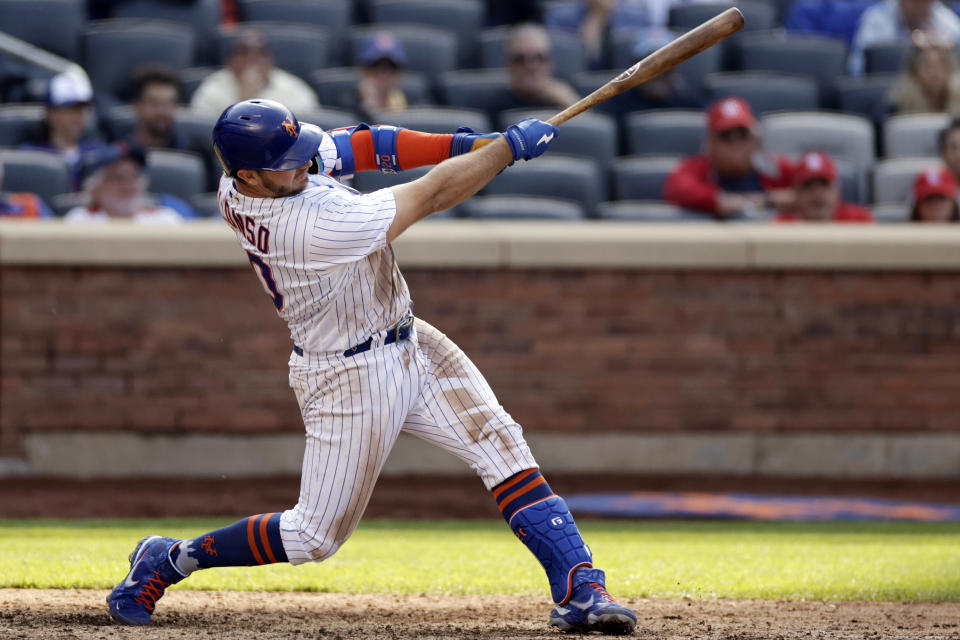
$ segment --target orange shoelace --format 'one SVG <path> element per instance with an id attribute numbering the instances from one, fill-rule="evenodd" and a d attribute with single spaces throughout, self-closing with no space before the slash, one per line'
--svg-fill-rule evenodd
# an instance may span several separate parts
<path id="1" fill-rule="evenodd" d="M 599 583 L 594 582 L 589 584 L 597 594 L 598 593 L 601 599 L 608 602 L 616 602 L 609 594 L 603 585 Z"/>
<path id="2" fill-rule="evenodd" d="M 156 600 L 164 595 L 165 588 L 171 584 L 163 581 L 160 577 L 159 572 L 155 571 L 153 576 L 147 579 L 134 601 L 143 604 L 148 612 L 153 612 Z"/>

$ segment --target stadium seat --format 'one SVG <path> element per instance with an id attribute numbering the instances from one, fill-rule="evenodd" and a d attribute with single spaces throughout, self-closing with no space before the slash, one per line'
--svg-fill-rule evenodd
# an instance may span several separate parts
<path id="1" fill-rule="evenodd" d="M 135 115 L 132 107 L 128 103 L 111 107 L 105 114 L 102 119 L 103 127 L 107 135 L 108 139 L 114 140 L 119 139 L 124 139 L 130 136 L 133 130 L 134 126 Z"/>
<path id="2" fill-rule="evenodd" d="M 685 32 L 697 26 L 731 7 L 730 3 L 717 2 L 713 3 L 705 3 L 682 4 L 671 7 L 669 13 L 668 26 L 681 32 Z M 772 29 L 775 25 L 776 9 L 768 3 L 755 0 L 740 0 L 734 4 L 743 13 L 745 20 L 744 30 L 751 31 Z"/>
<path id="3" fill-rule="evenodd" d="M 43 105 L 35 104 L 1 104 L 0 109 L 0 147 L 14 147 L 20 144 L 29 134 L 40 126 L 44 119 L 45 109 Z"/>
<path id="4" fill-rule="evenodd" d="M 552 156 L 548 154 L 530 162 L 519 162 L 494 178 L 482 191 L 482 195 L 522 195 L 564 199 L 578 203 L 582 206 L 587 216 L 592 217 L 596 204 L 607 199 L 606 181 L 599 166 L 592 161 L 559 155 Z"/>
<path id="5" fill-rule="evenodd" d="M 834 160 L 840 182 L 842 196 L 845 201 L 861 204 L 868 204 L 868 199 L 867 170 L 846 159 L 839 158 Z"/>
<path id="6" fill-rule="evenodd" d="M 412 181 L 425 175 L 434 165 L 414 168 L 397 173 L 382 173 L 378 171 L 368 171 L 357 173 L 352 180 L 352 187 L 363 193 L 368 193 L 385 188 Z M 430 214 L 429 219 L 441 219 L 458 217 L 461 207 L 455 207 L 447 210 Z"/>
<path id="7" fill-rule="evenodd" d="M 585 112 L 563 124 L 557 139 L 551 143 L 550 153 L 555 153 L 587 157 L 597 162 L 604 171 L 618 154 L 618 138 L 616 122 L 610 115 L 599 113 Z M 502 131 L 508 126 L 525 118 L 530 117 L 546 120 L 555 115 L 556 111 L 544 110 L 513 109 L 502 112 L 499 118 L 498 129 Z"/>
<path id="8" fill-rule="evenodd" d="M 813 79 L 817 84 L 822 107 L 835 107 L 835 80 L 844 74 L 846 63 L 846 47 L 842 40 L 823 36 L 807 35 L 790 35 L 779 32 L 745 33 L 740 40 L 739 47 L 741 57 L 740 66 L 744 71 L 756 71 L 805 76 Z"/>
<path id="9" fill-rule="evenodd" d="M 722 47 L 716 46 L 704 50 L 675 67 L 677 73 L 698 93 L 703 90 L 703 80 L 708 74 L 721 71 L 723 67 Z M 636 48 L 637 35 L 631 30 L 621 30 L 612 32 L 611 39 L 611 52 L 612 64 L 617 71 L 608 77 L 607 81 L 616 76 L 619 72 L 637 62 L 638 58 L 635 52 Z M 682 34 L 674 33 L 675 37 Z"/>
<path id="10" fill-rule="evenodd" d="M 180 101 L 185 104 L 188 104 L 196 90 L 206 77 L 217 70 L 217 67 L 207 66 L 191 67 L 179 70 L 177 74 L 181 84 L 181 92 Z"/>
<path id="11" fill-rule="evenodd" d="M 698 222 L 710 221 L 714 220 L 710 215 L 686 210 L 665 202 L 659 201 L 631 200 L 621 200 L 619 201 L 609 201 L 598 204 L 596 210 L 598 218 L 609 220 L 648 222 Z"/>
<path id="12" fill-rule="evenodd" d="M 330 62 L 337 65 L 350 63 L 343 46 L 347 31 L 352 23 L 353 3 L 348 0 L 237 0 L 237 7 L 240 20 L 244 22 L 277 22 L 323 28 L 330 40 Z"/>
<path id="13" fill-rule="evenodd" d="M 894 41 L 892 42 L 875 44 L 866 48 L 864 52 L 865 62 L 865 72 L 869 75 L 877 73 L 898 73 L 903 66 L 912 48 L 912 44 L 908 41 Z"/>
<path id="14" fill-rule="evenodd" d="M 174 127 L 177 134 L 189 140 L 202 140 L 206 143 L 210 140 L 213 127 L 217 117 L 206 114 L 200 114 L 184 109 L 179 109 L 175 116 Z M 110 140 L 125 139 L 132 135 L 135 124 L 135 115 L 131 105 L 118 105 L 109 109 L 103 119 L 103 127 Z"/>
<path id="15" fill-rule="evenodd" d="M 625 131 L 628 153 L 635 155 L 695 155 L 701 152 L 706 133 L 706 119 L 703 112 L 690 110 L 652 110 L 627 114 L 625 121 Z"/>
<path id="16" fill-rule="evenodd" d="M 71 191 L 70 177 L 65 160 L 58 154 L 43 151 L 2 149 L 0 153 L 0 165 L 4 167 L 3 189 L 8 192 L 32 192 L 48 203 L 52 202 L 54 195 Z"/>
<path id="17" fill-rule="evenodd" d="M 583 208 L 579 203 L 553 198 L 511 195 L 507 196 L 488 195 L 473 197 L 462 204 L 461 209 L 464 217 L 479 219 L 572 220 L 582 220 L 586 217 Z"/>
<path id="18" fill-rule="evenodd" d="M 554 67 L 554 75 L 572 83 L 575 79 L 576 74 L 584 70 L 586 65 L 583 45 L 579 37 L 575 34 L 554 30 L 549 33 L 551 44 L 551 55 Z M 504 68 L 507 64 L 507 41 L 509 28 L 501 26 L 484 29 L 479 35 L 480 66 L 484 68 Z"/>
<path id="19" fill-rule="evenodd" d="M 357 88 L 361 71 L 355 67 L 336 67 L 332 68 L 319 69 L 312 72 L 307 80 L 315 91 L 322 106 L 352 111 L 357 111 L 359 107 Z M 424 105 L 432 103 L 429 84 L 423 74 L 405 70 L 400 86 L 406 98 L 408 106 Z"/>
<path id="20" fill-rule="evenodd" d="M 62 217 L 73 208 L 85 205 L 87 198 L 83 192 L 71 192 L 69 193 L 63 193 L 55 195 L 47 204 L 51 207 L 56 217 Z"/>
<path id="21" fill-rule="evenodd" d="M 112 2 L 111 18 L 166 20 L 182 25 L 190 25 L 195 35 L 197 62 L 210 65 L 215 62 L 217 52 L 216 47 L 217 28 L 221 20 L 220 0 L 193 0 L 189 1 L 125 0 L 121 2 Z"/>
<path id="22" fill-rule="evenodd" d="M 504 90 L 508 90 L 510 86 L 510 80 L 506 71 L 502 69 L 483 69 L 481 70 L 458 70 L 445 73 L 440 76 L 438 85 L 442 103 L 452 107 L 480 109 L 492 117 L 496 115 L 492 112 L 496 107 L 496 102 Z"/>
<path id="23" fill-rule="evenodd" d="M 248 22 L 239 24 L 223 26 L 218 29 L 220 64 L 225 64 L 241 30 L 245 28 L 255 28 L 263 35 L 271 48 L 276 66 L 297 76 L 306 81 L 312 71 L 329 66 L 329 62 L 333 57 L 333 46 L 326 30 L 315 26 L 277 22 Z"/>
<path id="24" fill-rule="evenodd" d="M 796 157 L 807 151 L 821 151 L 829 154 L 835 159 L 847 160 L 860 170 L 869 169 L 875 158 L 875 137 L 873 125 L 864 117 L 855 115 L 817 112 L 770 114 L 760 119 L 761 136 L 766 149 Z"/>
<path id="25" fill-rule="evenodd" d="M 403 23 L 430 26 L 448 30 L 456 35 L 458 46 L 459 66 L 475 66 L 477 61 L 476 40 L 483 26 L 485 14 L 485 4 L 480 0 L 369 0 L 368 7 L 373 23 Z"/>
<path id="26" fill-rule="evenodd" d="M 457 57 L 458 45 L 456 35 L 449 30 L 419 25 L 388 23 L 352 27 L 348 36 L 350 56 L 349 64 L 355 64 L 359 58 L 360 50 L 367 38 L 374 34 L 384 32 L 392 34 L 403 45 L 407 59 L 407 69 L 424 74 L 429 80 L 434 81 L 443 73 L 457 68 Z"/>
<path id="27" fill-rule="evenodd" d="M 190 205 L 194 210 L 199 218 L 215 218 L 220 216 L 218 205 L 218 194 L 215 192 L 205 192 L 194 196 L 188 201 Z"/>
<path id="28" fill-rule="evenodd" d="M 670 156 L 652 156 L 648 157 L 623 157 L 615 160 L 611 170 L 613 185 L 613 195 L 615 200 L 643 200 L 652 201 L 663 200 L 664 184 L 678 162 L 678 158 Z"/>
<path id="29" fill-rule="evenodd" d="M 880 123 L 887 117 L 888 105 L 888 96 L 897 78 L 897 74 L 875 74 L 861 78 L 843 77 L 837 78 L 836 87 L 838 103 L 840 111 L 866 116 L 876 123 Z"/>
<path id="30" fill-rule="evenodd" d="M 166 193 L 174 195 L 186 201 L 204 192 L 206 179 L 206 168 L 203 158 L 197 154 L 185 151 L 163 150 L 150 150 L 147 154 L 147 162 L 146 173 L 148 177 L 149 191 L 155 193 Z"/>
<path id="31" fill-rule="evenodd" d="M 352 180 L 352 187 L 364 193 L 369 193 L 381 189 L 412 181 L 426 174 L 433 166 L 423 166 L 396 173 L 384 173 L 377 171 L 366 171 L 357 173 Z"/>
<path id="32" fill-rule="evenodd" d="M 79 59 L 80 36 L 86 23 L 86 11 L 84 3 L 73 0 L 0 0 L 0 30 L 9 35 L 23 40 L 33 45 L 75 62 Z"/>
<path id="33" fill-rule="evenodd" d="M 912 198 L 912 190 L 914 181 L 919 173 L 927 168 L 940 166 L 940 159 L 933 157 L 924 157 L 920 158 L 899 158 L 882 160 L 875 165 L 873 172 L 873 202 L 877 204 L 894 204 L 902 206 L 910 202 Z"/>
<path id="34" fill-rule="evenodd" d="M 173 69 L 182 69 L 192 66 L 194 59 L 195 36 L 192 30 L 188 30 L 176 23 L 135 19 L 119 19 L 90 22 L 82 36 L 84 66 L 90 77 L 98 105 L 102 111 L 118 103 L 128 102 L 132 92 L 131 72 L 143 64 L 164 64 Z"/>
<path id="35" fill-rule="evenodd" d="M 454 133 L 459 126 L 467 126 L 478 132 L 489 132 L 493 131 L 492 125 L 485 113 L 476 110 L 458 109 L 443 107 L 419 107 L 406 110 L 405 112 L 387 114 L 380 118 L 380 122 L 432 133 Z"/>
<path id="36" fill-rule="evenodd" d="M 739 0 L 733 4 L 744 14 L 744 27 L 742 32 L 731 35 L 715 47 L 721 51 L 723 69 L 735 70 L 740 58 L 738 51 L 744 35 L 752 31 L 765 31 L 775 27 L 776 9 L 771 4 L 757 0 Z M 680 33 L 684 33 L 733 6 L 729 3 L 698 3 L 679 4 L 670 8 L 668 23 L 669 28 Z"/>
<path id="37" fill-rule="evenodd" d="M 905 204 L 881 204 L 870 208 L 877 223 L 905 223 L 910 221 L 910 215 L 911 211 L 909 206 Z"/>
<path id="38" fill-rule="evenodd" d="M 939 155 L 938 138 L 940 131 L 946 127 L 950 119 L 949 115 L 944 113 L 922 113 L 891 116 L 884 122 L 882 135 L 883 141 L 884 156 L 888 158 L 905 157 L 934 156 Z"/>
<path id="39" fill-rule="evenodd" d="M 325 130 L 353 126 L 360 123 L 362 119 L 357 113 L 345 110 L 331 109 L 323 109 L 310 113 L 301 114 L 298 118 L 305 122 L 314 124 Z"/>
<path id="40" fill-rule="evenodd" d="M 819 94 L 816 82 L 812 79 L 800 76 L 787 76 L 766 72 L 726 72 L 710 74 L 705 78 L 705 94 L 708 102 L 731 96 L 739 96 L 748 102 L 756 115 L 779 111 L 794 111 L 817 110 L 819 106 Z"/>

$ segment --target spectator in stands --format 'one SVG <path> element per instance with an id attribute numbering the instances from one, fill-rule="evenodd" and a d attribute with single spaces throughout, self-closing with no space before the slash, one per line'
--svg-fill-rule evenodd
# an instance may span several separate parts
<path id="1" fill-rule="evenodd" d="M 0 218 L 9 218 L 32 219 L 53 217 L 53 213 L 49 208 L 36 194 L 23 192 L 6 193 L 2 191 L 4 172 L 3 164 L 0 162 Z"/>
<path id="2" fill-rule="evenodd" d="M 362 68 L 357 90 L 359 107 L 364 117 L 370 119 L 375 115 L 403 112 L 407 107 L 407 99 L 400 87 L 406 63 L 406 56 L 402 45 L 393 35 L 386 33 L 378 33 L 367 39 L 361 47 L 359 62 Z"/>
<path id="3" fill-rule="evenodd" d="M 99 146 L 101 142 L 87 133 L 87 126 L 93 94 L 89 80 L 82 73 L 66 72 L 55 76 L 49 81 L 45 101 L 45 118 L 40 128 L 19 146 L 23 149 L 28 149 L 48 151 L 61 155 L 66 162 L 71 176 L 72 190 L 79 190 L 82 176 L 82 168 L 81 161 L 83 154 Z"/>
<path id="4" fill-rule="evenodd" d="M 917 177 L 914 184 L 914 202 L 911 212 L 910 221 L 915 222 L 938 223 L 960 222 L 960 206 L 957 201 L 958 193 L 958 184 L 952 173 L 945 168 L 938 167 L 922 171 Z"/>
<path id="5" fill-rule="evenodd" d="M 147 65 L 136 70 L 132 77 L 134 88 L 132 104 L 135 117 L 134 130 L 127 140 L 130 144 L 149 149 L 169 149 L 193 152 L 201 156 L 208 168 L 207 184 L 208 190 L 215 191 L 221 172 L 215 158 L 208 136 L 198 139 L 180 134 L 175 127 L 175 118 L 179 107 L 181 92 L 181 84 L 176 74 L 168 67 Z"/>
<path id="6" fill-rule="evenodd" d="M 938 40 L 930 38 L 924 34 L 918 33 L 914 38 L 914 46 L 907 63 L 891 92 L 891 102 L 895 112 L 901 114 L 932 112 L 945 112 L 955 116 L 960 115 L 960 70 L 958 70 L 953 46 Z"/>
<path id="7" fill-rule="evenodd" d="M 505 110 L 515 108 L 564 107 L 569 106 L 580 97 L 569 84 L 553 77 L 553 64 L 550 51 L 550 40 L 547 32 L 542 26 L 526 23 L 512 28 L 506 46 L 508 69 L 512 86 L 491 100 L 493 115 Z"/>
<path id="8" fill-rule="evenodd" d="M 872 45 L 894 41 L 907 41 L 915 31 L 925 32 L 929 35 L 952 45 L 960 41 L 960 17 L 954 12 L 938 0 L 883 0 L 877 4 L 869 8 L 861 15 L 853 41 L 848 64 L 850 74 L 857 76 L 865 73 L 865 50 Z"/>
<path id="9" fill-rule="evenodd" d="M 278 101 L 285 105 L 296 114 L 305 114 L 318 110 L 319 106 L 315 93 L 304 81 L 294 75 L 274 66 L 272 52 L 264 36 L 254 28 L 241 31 L 234 44 L 226 67 L 213 73 L 202 81 L 193 95 L 190 106 L 193 111 L 218 117 L 225 108 L 239 101 L 258 97 Z"/>
<path id="10" fill-rule="evenodd" d="M 634 31 L 650 27 L 651 19 L 648 7 L 644 4 L 621 0 L 579 0 L 575 2 L 561 2 L 548 6 L 545 11 L 544 22 L 547 28 L 560 30 L 578 34 L 583 44 L 588 68 L 595 70 L 613 69 L 611 33 L 615 29 L 629 29 Z"/>
<path id="11" fill-rule="evenodd" d="M 795 196 L 794 207 L 789 211 L 778 214 L 774 220 L 778 222 L 851 222 L 864 223 L 873 221 L 873 216 L 868 210 L 858 205 L 842 201 L 836 168 L 832 159 L 828 154 L 820 152 L 807 152 L 802 155 L 797 164 L 794 174 L 794 183 Z"/>
<path id="12" fill-rule="evenodd" d="M 943 162 L 946 167 L 952 174 L 957 181 L 960 182 L 960 118 L 955 118 L 938 134 L 938 148 Z"/>
<path id="13" fill-rule="evenodd" d="M 111 219 L 124 219 L 147 223 L 179 223 L 183 218 L 179 212 L 158 202 L 147 193 L 147 180 L 144 174 L 145 163 L 145 151 L 141 148 L 121 142 L 102 147 L 86 155 L 84 159 L 85 177 L 83 184 L 87 204 L 73 208 L 65 214 L 65 219 L 72 222 L 104 222 Z"/>
<path id="14" fill-rule="evenodd" d="M 683 208 L 712 214 L 718 219 L 742 216 L 751 216 L 763 210 L 787 210 L 793 208 L 792 165 L 788 159 L 760 151 L 755 130 L 756 121 L 748 104 L 740 98 L 730 97 L 714 102 L 707 111 L 707 135 L 704 154 L 682 159 L 667 179 L 664 190 L 664 199 Z"/>

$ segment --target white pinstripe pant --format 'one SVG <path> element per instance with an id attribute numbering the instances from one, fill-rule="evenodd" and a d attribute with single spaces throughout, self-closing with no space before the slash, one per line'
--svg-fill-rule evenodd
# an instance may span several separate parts
<path id="1" fill-rule="evenodd" d="M 439 446 L 465 461 L 478 473 L 488 489 L 520 471 L 537 466 L 518 425 L 499 403 L 477 368 L 449 338 L 423 320 L 416 319 L 411 339 L 383 346 L 381 334 L 368 351 L 352 356 L 319 354 L 291 355 L 290 383 L 296 394 L 306 426 L 306 442 L 298 504 L 281 515 L 280 528 L 286 555 L 292 564 L 324 560 L 339 549 L 356 527 L 366 507 L 383 464 L 401 430 Z"/>

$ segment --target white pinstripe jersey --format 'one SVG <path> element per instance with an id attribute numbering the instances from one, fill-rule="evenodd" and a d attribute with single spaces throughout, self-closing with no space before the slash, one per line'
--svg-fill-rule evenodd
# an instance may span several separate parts
<path id="1" fill-rule="evenodd" d="M 218 190 L 218 204 L 221 215 L 234 230 L 241 245 L 280 315 L 288 324 L 293 342 L 309 352 L 343 351 L 396 324 L 410 306 L 409 291 L 386 241 L 386 233 L 396 214 L 395 200 L 389 188 L 363 195 L 328 176 L 339 160 L 330 135 L 324 134 L 319 150 L 324 175 L 310 175 L 308 185 L 300 194 L 279 198 L 252 198 L 239 193 L 232 177 L 222 176 Z"/>

